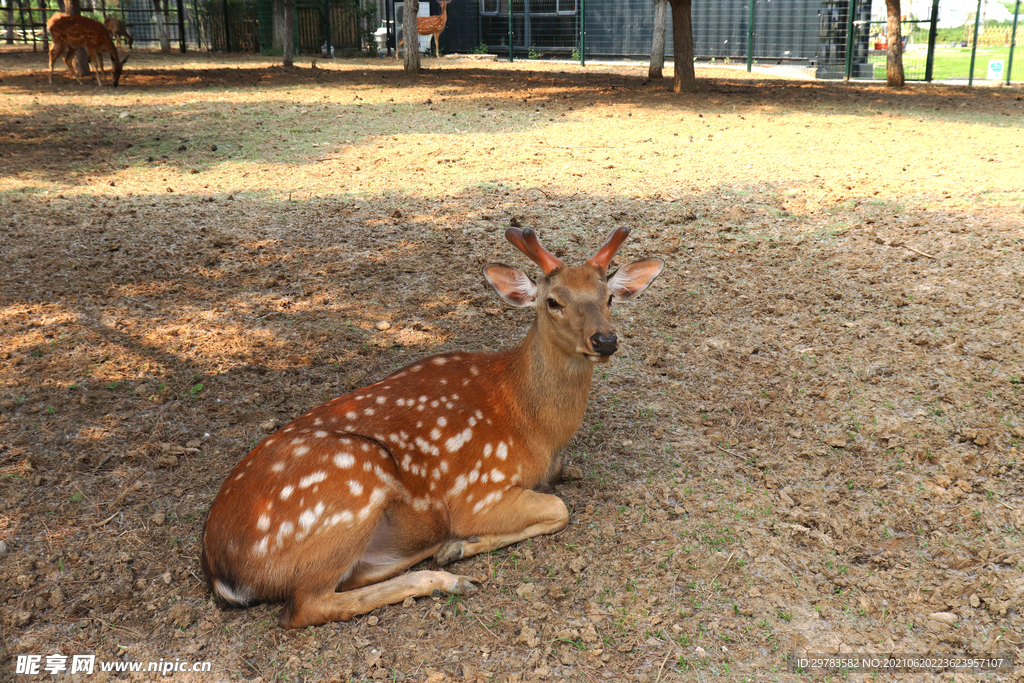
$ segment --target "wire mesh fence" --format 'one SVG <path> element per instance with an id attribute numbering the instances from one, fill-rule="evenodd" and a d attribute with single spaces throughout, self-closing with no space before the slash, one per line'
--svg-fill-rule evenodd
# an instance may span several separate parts
<path id="1" fill-rule="evenodd" d="M 99 0 L 81 5 L 81 14 L 101 22 L 110 15 L 119 18 L 133 39 L 133 46 L 179 50 L 196 49 L 237 52 L 261 52 L 265 54 L 283 54 L 283 0 Z M 294 44 L 298 54 L 332 54 L 338 50 L 359 51 L 368 43 L 367 29 L 376 24 L 376 5 L 364 11 L 357 0 L 296 0 Z M 0 0 L 0 40 L 8 44 L 31 45 L 34 50 L 48 50 L 46 20 L 55 12 L 64 11 L 63 3 L 53 0 Z"/>
<path id="2" fill-rule="evenodd" d="M 194 14 L 189 12 L 183 0 L 173 0 L 157 3 L 152 0 L 100 0 L 96 2 L 82 2 L 81 14 L 102 23 L 107 16 L 119 18 L 133 39 L 132 46 L 146 46 L 185 50 L 188 46 L 197 47 L 199 43 L 198 29 Z M 9 45 L 18 44 L 31 45 L 34 50 L 48 50 L 49 37 L 46 28 L 46 21 L 54 13 L 64 11 L 64 4 L 55 0 L 0 0 L 0 40 Z"/>
<path id="3" fill-rule="evenodd" d="M 696 62 L 817 79 L 885 79 L 889 39 L 885 0 L 692 0 L 695 58 Z M 488 52 L 511 58 L 611 59 L 650 57 L 656 0 L 453 0 L 447 8 L 448 20 L 439 49 L 450 52 Z M 948 0 L 914 3 L 904 0 L 904 6 L 924 11 L 920 17 L 912 11 L 901 17 L 899 46 L 907 80 L 1011 82 L 1016 48 L 1024 38 L 1021 1 L 998 3 L 1007 10 L 996 14 L 980 1 L 975 11 L 962 13 L 957 21 L 943 20 L 943 5 L 961 8 L 964 3 Z M 110 14 L 121 18 L 138 45 L 282 54 L 284 0 L 83 0 L 83 14 L 101 20 Z M 394 50 L 403 2 L 384 0 L 382 10 L 371 0 L 295 0 L 294 43 L 299 54 L 346 54 L 377 47 L 371 33 L 379 24 L 386 27 L 387 39 L 380 49 Z M 57 0 L 0 0 L 0 35 L 8 44 L 23 43 L 46 49 L 45 18 L 61 8 Z M 671 9 L 667 12 L 666 55 L 672 56 Z M 437 0 L 421 0 L 432 15 L 441 13 Z M 1018 68 L 1017 81 L 1024 80 L 1024 68 Z"/>

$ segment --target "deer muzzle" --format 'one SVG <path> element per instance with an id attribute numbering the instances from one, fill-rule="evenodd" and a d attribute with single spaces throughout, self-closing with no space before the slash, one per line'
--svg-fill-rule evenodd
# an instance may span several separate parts
<path id="1" fill-rule="evenodd" d="M 617 336 L 613 333 L 605 335 L 599 332 L 593 335 L 590 339 L 591 346 L 594 352 L 600 356 L 605 357 L 610 356 L 616 352 L 618 347 L 617 340 Z"/>

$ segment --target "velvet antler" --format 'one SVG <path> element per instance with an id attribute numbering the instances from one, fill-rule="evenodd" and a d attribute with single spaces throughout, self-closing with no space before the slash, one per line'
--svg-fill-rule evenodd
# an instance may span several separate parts
<path id="1" fill-rule="evenodd" d="M 530 227 L 520 230 L 516 228 L 508 228 L 505 233 L 506 239 L 538 265 L 547 277 L 564 265 L 562 260 L 553 255 L 541 245 L 534 231 Z"/>
<path id="2" fill-rule="evenodd" d="M 586 262 L 598 268 L 603 272 L 606 272 L 609 264 L 616 253 L 628 235 L 630 231 L 628 227 L 623 226 L 613 230 L 609 235 L 605 242 L 595 255 Z"/>

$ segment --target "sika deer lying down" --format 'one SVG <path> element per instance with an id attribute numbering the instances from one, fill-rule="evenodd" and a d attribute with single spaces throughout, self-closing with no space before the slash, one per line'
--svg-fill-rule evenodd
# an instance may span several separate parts
<path id="1" fill-rule="evenodd" d="M 485 279 L 512 306 L 536 308 L 536 320 L 519 347 L 493 353 L 445 353 L 427 357 L 373 384 L 313 408 L 258 444 L 231 472 L 211 507 L 203 535 L 202 568 L 214 593 L 231 604 L 244 605 L 259 601 L 284 601 L 279 624 L 290 629 L 350 618 L 412 596 L 473 591 L 471 580 L 445 571 L 405 571 L 430 556 L 441 566 L 566 527 L 569 511 L 557 496 L 536 492 L 558 478 L 562 466 L 559 451 L 577 431 L 586 408 L 595 363 L 607 362 L 618 346 L 610 318 L 612 302 L 626 302 L 644 291 L 664 268 L 661 259 L 640 259 L 607 276 L 608 265 L 629 232 L 625 227 L 613 231 L 598 252 L 584 264 L 570 268 L 540 245 L 532 229 L 506 231 L 506 238 L 542 268 L 543 276 L 535 281 L 519 269 L 492 263 L 483 268 Z"/>

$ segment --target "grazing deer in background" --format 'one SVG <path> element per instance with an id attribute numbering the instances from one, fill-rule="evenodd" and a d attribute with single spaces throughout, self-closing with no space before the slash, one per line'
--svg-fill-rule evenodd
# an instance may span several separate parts
<path id="1" fill-rule="evenodd" d="M 483 275 L 501 298 L 514 306 L 535 308 L 535 321 L 519 347 L 492 353 L 447 352 L 422 359 L 373 384 L 313 408 L 261 442 L 231 472 L 211 506 L 203 533 L 202 568 L 213 593 L 231 604 L 244 605 L 259 601 L 283 601 L 280 625 L 295 628 L 348 619 L 406 598 L 475 590 L 469 578 L 442 571 L 403 572 L 431 556 L 441 566 L 543 534 L 553 534 L 568 525 L 569 512 L 560 498 L 540 491 L 561 476 L 561 448 L 572 438 L 584 417 L 595 364 L 608 361 L 618 344 L 610 319 L 612 302 L 626 302 L 645 290 L 665 266 L 659 258 L 633 261 L 607 276 L 608 265 L 628 233 L 625 227 L 614 230 L 599 251 L 583 265 L 570 267 L 541 246 L 533 230 L 509 228 L 505 238 L 541 267 L 544 275 L 535 281 L 520 269 L 498 264 L 485 265 Z"/>
<path id="2" fill-rule="evenodd" d="M 445 27 L 447 19 L 447 6 L 451 0 L 440 0 L 442 11 L 440 15 L 423 17 L 417 17 L 417 31 L 418 35 L 433 35 L 435 51 L 435 57 L 439 57 L 439 36 Z M 396 57 L 400 54 L 401 49 L 404 37 L 400 37 Z"/>
<path id="3" fill-rule="evenodd" d="M 101 78 L 104 72 L 102 54 L 109 54 L 112 61 L 112 85 L 117 88 L 124 63 L 128 61 L 128 56 L 121 60 L 108 32 L 104 25 L 90 18 L 59 13 L 54 13 L 46 23 L 51 35 L 52 42 L 49 52 L 49 81 L 52 85 L 53 66 L 57 59 L 62 56 L 68 69 L 81 85 L 82 81 L 73 64 L 75 52 L 79 47 L 87 50 L 90 60 L 96 68 L 97 85 L 103 85 Z"/>
<path id="4" fill-rule="evenodd" d="M 104 25 L 110 34 L 111 38 L 115 40 L 118 47 L 121 47 L 122 37 L 130 50 L 133 46 L 133 37 L 128 33 L 124 24 L 121 20 L 113 16 L 107 16 L 104 21 Z"/>

